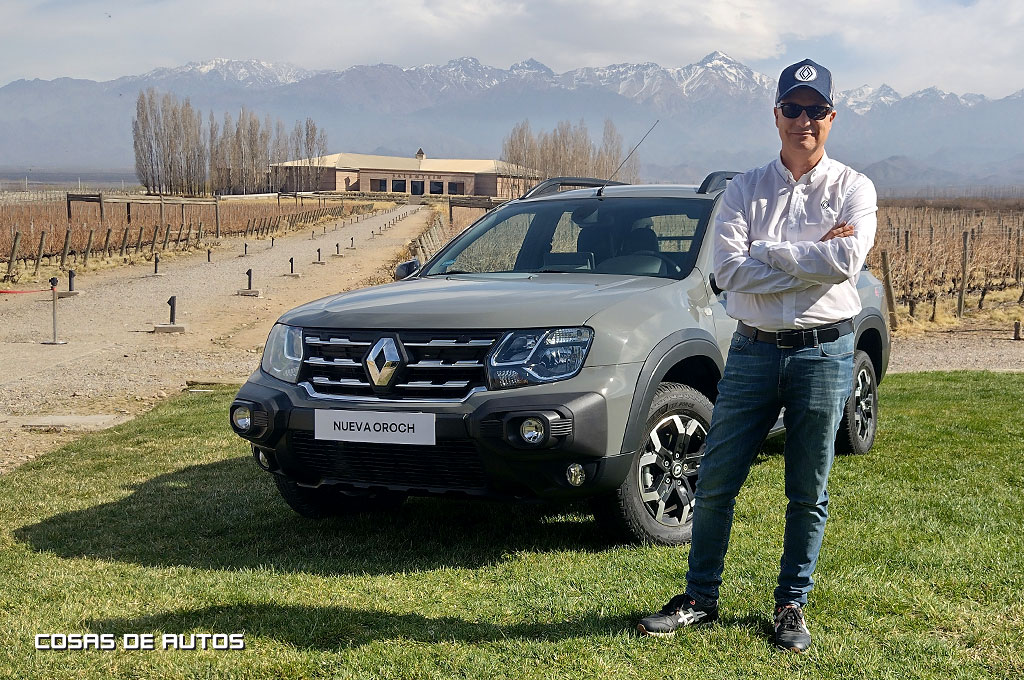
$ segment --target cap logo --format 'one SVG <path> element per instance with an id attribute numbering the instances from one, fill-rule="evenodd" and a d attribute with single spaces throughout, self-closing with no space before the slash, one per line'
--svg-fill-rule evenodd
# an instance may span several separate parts
<path id="1" fill-rule="evenodd" d="M 811 65 L 805 65 L 795 73 L 795 78 L 802 82 L 806 82 L 814 80 L 817 78 L 817 71 Z"/>

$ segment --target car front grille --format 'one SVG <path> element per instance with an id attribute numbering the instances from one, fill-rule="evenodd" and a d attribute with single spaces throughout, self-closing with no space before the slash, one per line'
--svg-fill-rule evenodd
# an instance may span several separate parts
<path id="1" fill-rule="evenodd" d="M 434 446 L 401 445 L 317 440 L 311 431 L 293 431 L 290 435 L 291 447 L 295 462 L 303 470 L 325 480 L 358 485 L 379 486 L 434 492 L 459 491 L 469 493 L 483 493 L 486 488 L 485 476 L 476 444 L 470 439 L 441 440 Z"/>
<path id="2" fill-rule="evenodd" d="M 299 379 L 313 396 L 329 397 L 334 396 L 364 399 L 411 400 L 460 400 L 486 385 L 485 360 L 493 345 L 501 336 L 501 332 L 491 331 L 474 332 L 460 331 L 354 331 L 319 329 L 303 329 L 304 357 Z M 383 338 L 391 338 L 401 350 L 401 361 L 392 378 L 384 385 L 374 385 L 365 363 L 372 349 Z"/>

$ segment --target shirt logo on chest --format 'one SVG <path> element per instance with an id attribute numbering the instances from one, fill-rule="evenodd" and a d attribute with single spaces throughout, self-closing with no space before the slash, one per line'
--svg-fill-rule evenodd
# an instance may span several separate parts
<path id="1" fill-rule="evenodd" d="M 821 206 L 823 210 L 827 210 L 831 207 L 827 199 L 826 199 L 821 202 Z"/>

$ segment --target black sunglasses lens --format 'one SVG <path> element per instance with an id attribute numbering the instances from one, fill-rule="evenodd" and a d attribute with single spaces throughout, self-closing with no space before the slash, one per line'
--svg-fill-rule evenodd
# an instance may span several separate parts
<path id="1" fill-rule="evenodd" d="M 818 105 L 804 106 L 792 103 L 781 103 L 779 107 L 784 117 L 792 119 L 798 118 L 805 110 L 809 118 L 816 120 L 821 120 L 825 118 L 831 110 L 831 107 Z"/>

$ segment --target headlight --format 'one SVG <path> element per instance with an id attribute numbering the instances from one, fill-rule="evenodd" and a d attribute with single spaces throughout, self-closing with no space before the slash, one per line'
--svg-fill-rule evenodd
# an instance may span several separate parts
<path id="1" fill-rule="evenodd" d="M 279 324 L 275 324 L 270 333 L 265 347 L 261 364 L 262 370 L 271 375 L 286 382 L 295 383 L 301 366 L 303 352 L 301 328 Z"/>
<path id="2" fill-rule="evenodd" d="M 582 367 L 593 338 L 593 330 L 584 327 L 543 330 L 516 331 L 506 334 L 490 357 L 488 363 L 488 381 L 491 389 L 504 389 L 532 384 L 538 384 L 567 379 L 576 375 Z"/>

